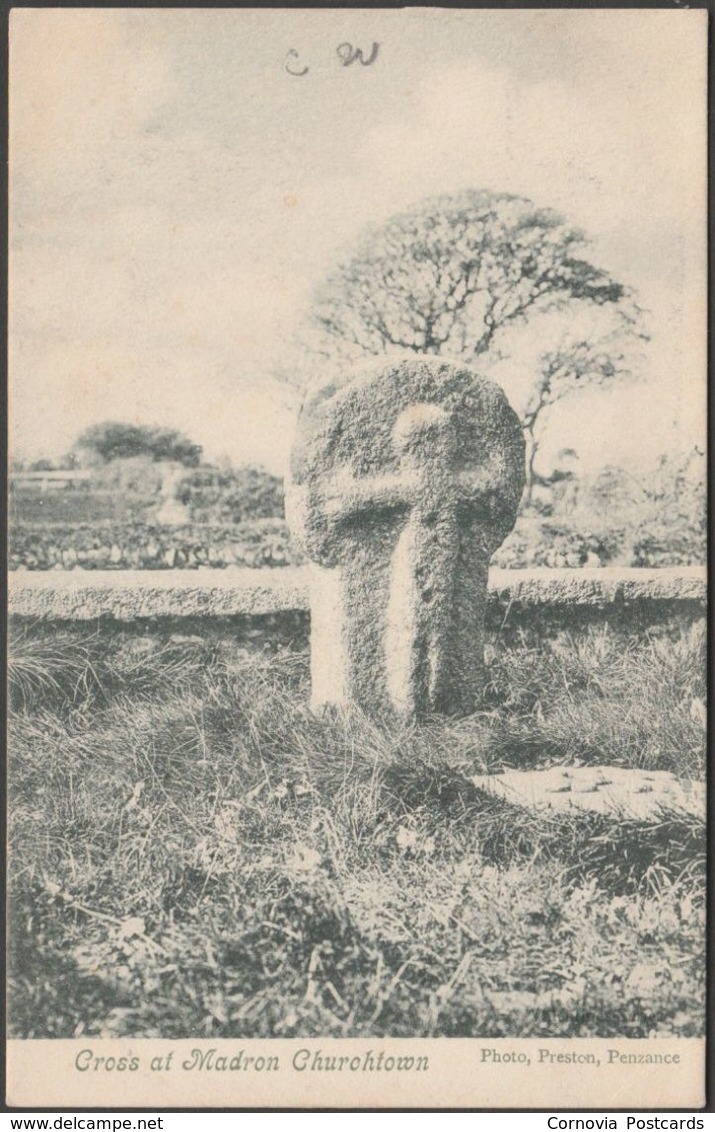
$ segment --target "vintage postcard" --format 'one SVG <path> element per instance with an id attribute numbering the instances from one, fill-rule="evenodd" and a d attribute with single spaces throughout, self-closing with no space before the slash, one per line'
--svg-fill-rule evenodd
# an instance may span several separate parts
<path id="1" fill-rule="evenodd" d="M 9 933 L 7 1103 L 15 1108 L 182 1107 L 696 1109 L 705 1105 L 706 10 L 683 5 L 660 9 L 274 9 L 14 8 L 10 17 Z"/>

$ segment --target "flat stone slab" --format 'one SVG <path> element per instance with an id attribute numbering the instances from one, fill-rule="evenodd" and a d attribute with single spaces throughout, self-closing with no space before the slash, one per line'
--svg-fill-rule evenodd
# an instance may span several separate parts
<path id="1" fill-rule="evenodd" d="M 71 570 L 31 571 L 23 569 L 9 572 L 9 615 L 38 620 L 88 621 L 105 615 L 126 622 L 147 618 L 220 617 L 309 611 L 309 584 L 307 567 L 287 567 L 274 569 L 231 569 L 115 571 Z M 489 574 L 489 600 L 502 606 L 563 608 L 580 606 L 596 608 L 654 602 L 694 603 L 706 606 L 706 572 L 704 567 L 684 567 L 677 569 L 536 569 L 522 570 L 492 569 Z"/>
<path id="2" fill-rule="evenodd" d="M 479 775 L 472 778 L 474 785 L 492 795 L 530 809 L 560 812 L 589 811 L 645 821 L 656 821 L 667 813 L 684 813 L 704 817 L 706 807 L 705 786 L 702 782 L 678 779 L 672 772 L 635 769 L 610 766 L 553 767 L 528 770 L 509 769 L 498 775 Z"/>
<path id="3" fill-rule="evenodd" d="M 16 571 L 9 575 L 9 614 L 45 620 L 85 621 L 107 616 L 123 622 L 156 618 L 178 618 L 264 615 L 309 609 L 307 568 L 295 567 L 275 570 L 227 569 L 144 571 Z"/>
<path id="4" fill-rule="evenodd" d="M 490 592 L 502 602 L 527 605 L 572 606 L 592 606 L 603 607 L 613 604 L 635 604 L 639 602 L 691 601 L 705 604 L 707 594 L 706 567 L 690 566 L 685 567 L 653 569 L 606 567 L 602 568 L 535 568 L 523 570 L 495 569 L 490 570 Z"/>

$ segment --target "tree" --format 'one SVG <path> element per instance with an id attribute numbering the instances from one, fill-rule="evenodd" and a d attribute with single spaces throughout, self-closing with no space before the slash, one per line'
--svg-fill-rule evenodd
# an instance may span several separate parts
<path id="1" fill-rule="evenodd" d="M 98 457 L 105 463 L 118 459 L 140 456 L 149 456 L 154 462 L 165 461 L 175 461 L 194 468 L 199 464 L 202 454 L 202 447 L 194 443 L 177 430 L 109 421 L 91 427 L 84 431 L 78 439 L 75 447 Z"/>
<path id="2" fill-rule="evenodd" d="M 707 465 L 705 452 L 696 445 L 688 451 L 672 451 L 661 454 L 653 465 L 640 468 L 635 472 L 612 466 L 605 467 L 591 483 L 583 502 L 596 520 L 605 518 L 612 529 L 623 531 L 628 555 L 626 564 L 637 566 L 667 566 L 705 563 L 707 552 Z"/>
<path id="3" fill-rule="evenodd" d="M 535 386 L 526 403 L 523 421 L 531 446 L 528 472 L 532 477 L 542 415 L 547 407 L 584 384 L 609 380 L 626 373 L 625 355 L 618 348 L 618 337 L 638 334 L 639 310 L 628 288 L 582 255 L 589 244 L 584 232 L 569 225 L 556 211 L 538 207 L 525 198 L 482 190 L 470 190 L 458 195 L 435 198 L 367 233 L 353 256 L 338 266 L 317 293 L 311 319 L 318 338 L 313 348 L 325 358 L 356 358 L 362 355 L 411 351 L 456 357 L 485 366 L 485 361 L 501 356 L 507 329 L 534 316 L 575 306 L 612 309 L 616 324 L 613 333 L 597 342 L 577 339 L 543 354 Z"/>
<path id="4" fill-rule="evenodd" d="M 630 374 L 630 365 L 625 352 L 619 351 L 612 337 L 594 341 L 571 339 L 542 354 L 539 359 L 539 371 L 522 415 L 522 420 L 526 441 L 526 476 L 525 503 L 531 503 L 535 474 L 535 462 L 542 438 L 543 421 L 548 409 L 580 388 L 590 385 L 603 385 Z"/>

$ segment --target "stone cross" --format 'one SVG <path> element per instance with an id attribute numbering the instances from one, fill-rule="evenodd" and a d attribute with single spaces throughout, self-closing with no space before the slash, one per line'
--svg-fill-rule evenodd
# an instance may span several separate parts
<path id="1" fill-rule="evenodd" d="M 369 366 L 310 395 L 301 411 L 287 495 L 287 513 L 294 532 L 311 560 L 311 666 L 313 707 L 357 705 L 371 713 L 418 717 L 437 712 L 462 715 L 478 708 L 483 692 L 483 631 L 489 558 L 513 525 L 524 479 L 523 431 L 499 387 L 463 367 L 434 358 L 415 357 Z"/>

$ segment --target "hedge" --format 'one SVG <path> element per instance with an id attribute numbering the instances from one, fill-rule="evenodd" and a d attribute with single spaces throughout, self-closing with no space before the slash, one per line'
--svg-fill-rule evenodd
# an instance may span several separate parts
<path id="1" fill-rule="evenodd" d="M 61 524 L 15 524 L 9 534 L 9 566 L 11 570 L 22 567 L 33 570 L 67 569 L 142 569 L 155 570 L 159 569 L 239 566 L 252 568 L 279 567 L 297 564 L 302 560 L 300 553 L 292 543 L 285 522 L 279 518 L 224 525 L 193 524 L 175 529 L 138 521 L 84 524 L 68 527 Z"/>

